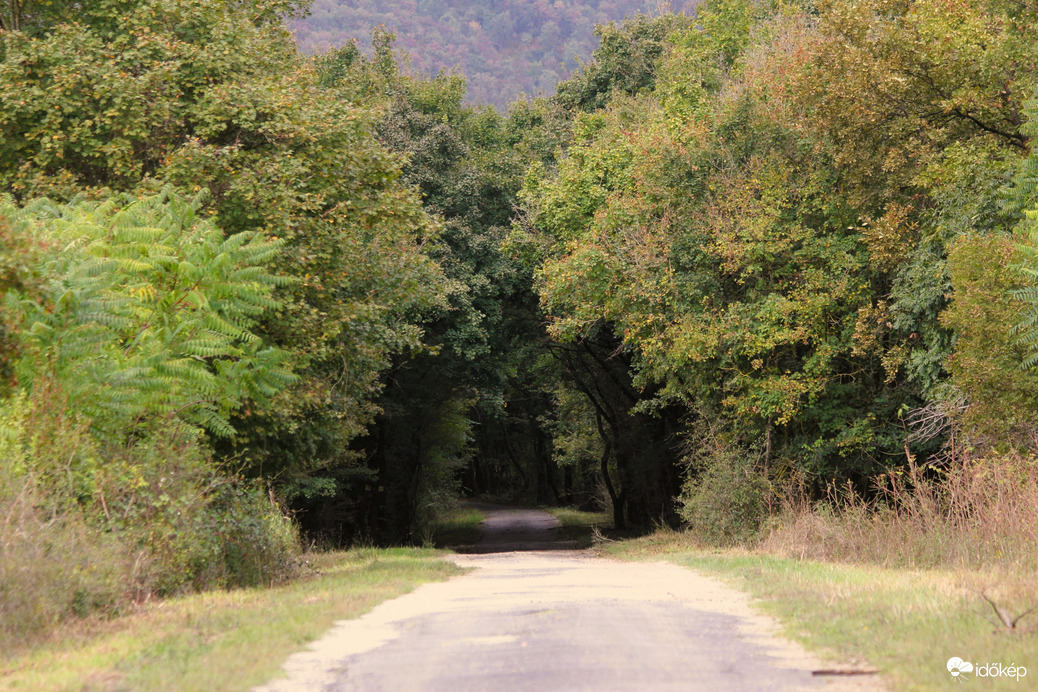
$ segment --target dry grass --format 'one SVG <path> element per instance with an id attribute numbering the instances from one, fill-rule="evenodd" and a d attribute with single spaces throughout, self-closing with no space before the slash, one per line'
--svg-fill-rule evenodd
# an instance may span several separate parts
<path id="1" fill-rule="evenodd" d="M 129 615 L 109 619 L 94 617 L 69 621 L 31 649 L 18 652 L 0 649 L 0 690 L 166 690 L 175 691 L 246 690 L 277 676 L 283 660 L 329 629 L 336 620 L 357 617 L 380 602 L 407 592 L 423 582 L 446 579 L 462 571 L 453 564 L 438 558 L 435 551 L 412 549 L 363 549 L 351 551 L 308 555 L 312 565 L 308 576 L 271 588 L 221 590 L 141 604 Z"/>
<path id="2" fill-rule="evenodd" d="M 57 502 L 29 478 L 15 478 L 0 467 L 0 651 L 12 652 L 33 647 L 67 624 L 88 616 L 103 619 L 119 616 L 156 597 L 234 585 L 276 583 L 296 573 L 295 531 L 277 511 L 259 502 L 261 511 L 242 510 L 240 503 L 221 515 L 197 504 L 185 508 L 180 522 L 140 521 L 138 526 L 110 527 L 89 522 L 85 512 L 72 502 Z M 226 578 L 232 569 L 255 566 L 271 568 L 252 580 Z M 266 549 L 271 545 L 286 548 L 278 554 Z M 243 557 L 231 553 L 229 548 L 237 549 Z"/>
<path id="3" fill-rule="evenodd" d="M 132 448 L 102 448 L 84 423 L 77 422 L 43 392 L 38 401 L 19 396 L 0 401 L 0 652 L 29 648 L 48 637 L 52 631 L 85 616 L 114 617 L 149 599 L 211 588 L 269 584 L 291 577 L 296 571 L 298 544 L 295 529 L 263 489 L 221 474 L 195 433 L 164 429 Z"/>
<path id="4" fill-rule="evenodd" d="M 134 552 L 116 536 L 90 529 L 76 512 L 58 512 L 48 508 L 32 483 L 16 478 L 6 469 L 0 469 L 0 651 L 12 651 L 32 645 L 69 617 L 95 612 L 109 615 L 132 602 L 140 565 L 133 559 Z"/>
<path id="5" fill-rule="evenodd" d="M 920 568 L 976 569 L 981 568 L 1023 573 L 1038 569 L 1038 458 L 1013 456 L 981 460 L 967 460 L 950 470 L 925 474 L 917 468 L 880 478 L 877 498 L 867 502 L 849 488 L 831 492 L 829 502 L 813 506 L 793 494 L 786 499 L 782 513 L 772 519 L 758 547 L 765 552 L 790 557 Z"/>
<path id="6" fill-rule="evenodd" d="M 1034 574 L 982 569 L 910 569 L 782 557 L 744 548 L 719 549 L 705 546 L 688 533 L 661 531 L 645 538 L 608 544 L 607 552 L 628 559 L 665 559 L 716 577 L 758 598 L 761 609 L 779 618 L 787 635 L 841 667 L 848 664 L 880 670 L 879 681 L 894 690 L 942 690 L 954 683 L 946 669 L 948 659 L 956 655 L 972 662 L 1022 666 L 1028 669 L 1027 679 L 975 680 L 986 689 L 1029 689 L 1038 673 L 1038 634 L 1029 629 L 1038 623 L 1038 613 L 1020 619 L 1017 631 L 1007 631 L 982 592 L 1015 617 L 1035 605 L 1038 579 Z"/>
<path id="7" fill-rule="evenodd" d="M 764 608 L 780 618 L 789 634 L 822 654 L 829 652 L 842 661 L 861 660 L 876 666 L 893 689 L 916 690 L 944 689 L 953 681 L 944 666 L 950 657 L 959 656 L 970 662 L 1023 666 L 1029 670 L 1027 681 L 980 679 L 985 688 L 1024 689 L 1038 673 L 1038 458 L 1005 456 L 986 459 L 962 459 L 948 471 L 912 469 L 879 479 L 876 496 L 867 501 L 850 489 L 833 490 L 825 503 L 810 503 L 802 493 L 789 492 L 758 538 L 738 548 L 718 549 L 691 532 L 661 531 L 644 539 L 608 545 L 609 552 L 636 559 L 663 558 L 719 576 L 760 598 Z"/>

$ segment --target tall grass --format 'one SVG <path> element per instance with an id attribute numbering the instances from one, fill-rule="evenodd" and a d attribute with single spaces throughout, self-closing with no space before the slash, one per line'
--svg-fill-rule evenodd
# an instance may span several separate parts
<path id="1" fill-rule="evenodd" d="M 336 621 L 360 616 L 379 602 L 402 594 L 425 582 L 443 580 L 463 571 L 452 563 L 438 558 L 436 552 L 417 549 L 362 549 L 345 552 L 309 553 L 309 566 L 298 578 L 273 588 L 213 590 L 141 605 L 130 614 L 104 622 L 89 621 L 62 628 L 30 651 L 0 648 L 0 690 L 110 690 L 243 691 L 281 675 L 280 666 L 286 657 L 326 632 Z"/>
<path id="2" fill-rule="evenodd" d="M 150 598 L 210 588 L 270 584 L 293 574 L 298 545 L 294 527 L 262 489 L 221 473 L 195 432 L 160 427 L 129 445 L 99 442 L 86 426 L 38 390 L 32 397 L 17 395 L 0 403 L 0 651 L 30 646 L 67 620 L 92 614 L 107 617 Z"/>
<path id="3" fill-rule="evenodd" d="M 267 585 L 284 580 L 295 572 L 297 540 L 294 527 L 264 497 L 249 487 L 226 480 L 176 520 L 165 516 L 134 527 L 103 527 L 78 508 L 70 507 L 58 513 L 47 512 L 38 492 L 28 482 L 10 483 L 11 473 L 0 473 L 0 651 L 31 646 L 68 620 L 89 615 L 111 618 L 150 598 L 221 587 Z"/>
<path id="4" fill-rule="evenodd" d="M 0 645 L 0 649 L 8 650 L 29 643 L 52 629 L 69 616 L 86 614 L 91 611 L 113 611 L 133 600 L 137 573 L 144 566 L 135 559 L 134 552 L 117 536 L 92 530 L 74 512 L 49 517 L 38 509 L 35 494 L 27 484 L 9 485 L 9 474 L 0 474 L 0 500 Z"/>
<path id="5" fill-rule="evenodd" d="M 760 549 L 785 556 L 833 561 L 864 562 L 888 566 L 1004 569 L 1015 572 L 1038 569 L 1038 457 L 1009 454 L 976 459 L 964 454 L 946 469 L 924 471 L 916 467 L 882 476 L 877 481 L 876 492 L 868 501 L 850 487 L 831 489 L 827 502 L 809 503 L 802 492 L 786 491 L 779 513 L 770 520 L 759 540 Z"/>

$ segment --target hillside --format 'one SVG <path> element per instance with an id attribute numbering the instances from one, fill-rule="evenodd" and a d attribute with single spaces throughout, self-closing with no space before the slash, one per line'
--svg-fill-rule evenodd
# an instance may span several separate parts
<path id="1" fill-rule="evenodd" d="M 503 109 L 520 94 L 551 93 L 559 80 L 565 78 L 578 64 L 575 58 L 588 59 L 598 42 L 593 27 L 641 12 L 655 12 L 660 4 L 657 0 L 577 0 L 565 3 L 546 0 L 510 0 L 500 4 L 477 0 L 315 0 L 311 15 L 292 24 L 299 44 L 304 52 L 314 53 L 338 47 L 355 37 L 365 49 L 370 46 L 371 28 L 383 24 L 397 35 L 396 47 L 410 54 L 414 70 L 431 75 L 441 70 L 460 67 L 468 79 L 468 102 L 476 104 L 491 104 Z M 674 2 L 674 10 L 693 6 L 695 2 Z"/>

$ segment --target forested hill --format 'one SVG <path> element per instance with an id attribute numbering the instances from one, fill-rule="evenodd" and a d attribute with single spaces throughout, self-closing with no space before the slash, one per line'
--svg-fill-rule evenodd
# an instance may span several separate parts
<path id="1" fill-rule="evenodd" d="M 578 65 L 576 58 L 587 60 L 598 43 L 594 31 L 596 24 L 607 24 L 640 12 L 655 11 L 659 3 L 654 0 L 577 0 L 565 3 L 546 0 L 511 0 L 502 4 L 480 0 L 315 0 L 310 16 L 294 22 L 293 27 L 301 50 L 312 54 L 345 45 L 350 39 L 357 38 L 363 48 L 370 47 L 371 29 L 382 24 L 397 35 L 396 48 L 410 54 L 413 69 L 432 76 L 442 69 L 460 68 L 468 79 L 467 101 L 476 104 L 492 104 L 503 110 L 521 93 L 532 95 L 551 93 L 559 80 L 567 77 Z M 672 8 L 691 7 L 695 2 L 674 2 Z"/>

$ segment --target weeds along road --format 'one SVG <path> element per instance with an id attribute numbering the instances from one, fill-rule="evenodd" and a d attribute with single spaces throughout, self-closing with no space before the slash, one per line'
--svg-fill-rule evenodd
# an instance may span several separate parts
<path id="1" fill-rule="evenodd" d="M 626 563 L 593 556 L 587 551 L 567 550 L 552 538 L 557 525 L 553 516 L 536 510 L 486 509 L 483 538 L 471 553 L 451 556 L 456 563 L 474 571 L 446 582 L 425 585 L 409 594 L 383 604 L 358 620 L 344 621 L 305 652 L 292 656 L 285 665 L 286 677 L 259 689 L 268 692 L 315 690 L 356 691 L 536 691 L 707 690 L 712 691 L 869 689 L 867 681 L 835 680 L 811 674 L 825 666 L 794 645 L 773 636 L 774 623 L 754 613 L 744 595 L 682 567 L 661 563 Z"/>

